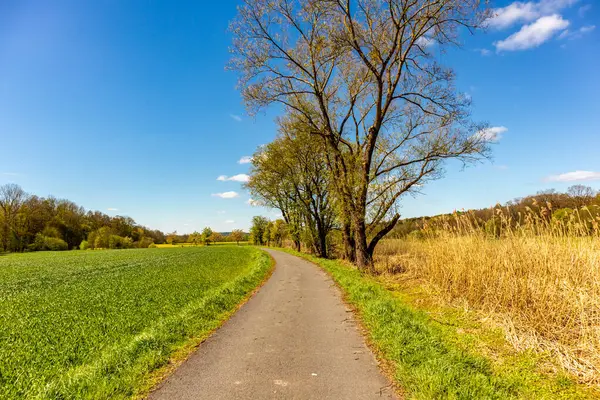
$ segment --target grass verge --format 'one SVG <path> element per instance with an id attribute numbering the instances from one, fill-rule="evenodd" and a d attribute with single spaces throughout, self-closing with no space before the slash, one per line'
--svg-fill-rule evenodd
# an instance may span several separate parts
<path id="1" fill-rule="evenodd" d="M 573 399 L 594 398 L 594 393 L 576 384 L 565 375 L 545 373 L 539 369 L 540 356 L 529 352 L 513 353 L 500 332 L 483 326 L 472 317 L 456 310 L 437 308 L 433 310 L 417 306 L 412 293 L 412 300 L 408 295 L 392 290 L 378 278 L 369 276 L 339 261 L 321 259 L 287 249 L 288 253 L 302 257 L 317 264 L 329 273 L 344 293 L 346 301 L 355 308 L 362 323 L 368 334 L 368 339 L 380 359 L 391 367 L 394 380 L 408 399 Z"/>

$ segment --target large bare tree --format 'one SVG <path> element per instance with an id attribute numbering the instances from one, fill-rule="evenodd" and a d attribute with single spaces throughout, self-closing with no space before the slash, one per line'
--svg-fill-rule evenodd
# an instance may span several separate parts
<path id="1" fill-rule="evenodd" d="M 483 127 L 470 121 L 470 99 L 454 89 L 454 71 L 437 63 L 436 57 L 446 46 L 457 45 L 460 29 L 476 29 L 487 15 L 480 0 L 245 0 L 231 26 L 233 41 L 231 67 L 239 72 L 243 98 L 252 113 L 274 103 L 283 104 L 287 111 L 302 119 L 312 134 L 321 136 L 328 147 L 328 158 L 342 214 L 350 216 L 349 223 L 354 235 L 356 262 L 362 268 L 371 266 L 372 255 L 376 245 L 395 225 L 400 217 L 397 208 L 399 198 L 429 180 L 440 177 L 443 160 L 455 157 L 469 163 L 485 153 L 488 135 L 482 133 Z"/>

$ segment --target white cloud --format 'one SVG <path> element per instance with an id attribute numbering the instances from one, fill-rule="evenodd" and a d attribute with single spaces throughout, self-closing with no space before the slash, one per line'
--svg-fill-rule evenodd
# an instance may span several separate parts
<path id="1" fill-rule="evenodd" d="M 259 206 L 260 204 L 261 203 L 257 200 L 252 199 L 248 199 L 245 203 L 251 206 Z"/>
<path id="2" fill-rule="evenodd" d="M 492 54 L 492 52 L 490 50 L 483 48 L 479 49 L 476 50 L 483 56 L 488 56 Z"/>
<path id="3" fill-rule="evenodd" d="M 230 117 L 234 120 L 238 122 L 241 122 L 242 121 L 242 117 L 238 115 L 232 114 L 230 114 Z"/>
<path id="4" fill-rule="evenodd" d="M 585 181 L 600 180 L 600 172 L 586 171 L 573 171 L 575 172 L 570 172 L 557 175 L 549 176 L 545 180 L 549 182 L 566 182 Z"/>
<path id="5" fill-rule="evenodd" d="M 548 40 L 557 32 L 566 28 L 569 26 L 569 21 L 565 20 L 559 15 L 553 15 L 540 18 L 532 24 L 525 25 L 517 32 L 505 39 L 494 43 L 496 47 L 497 51 L 511 51 L 524 50 L 536 47 Z"/>
<path id="6" fill-rule="evenodd" d="M 530 2 L 524 3 L 520 2 L 516 2 L 504 7 L 493 10 L 493 16 L 486 21 L 486 26 L 495 29 L 502 29 L 507 28 L 518 22 L 529 21 L 534 20 L 538 15 L 535 9 L 534 3 Z"/>
<path id="7" fill-rule="evenodd" d="M 220 176 L 216 179 L 219 181 L 227 181 L 244 182 L 248 182 L 250 177 L 246 174 L 239 174 L 230 177 L 223 175 Z"/>
<path id="8" fill-rule="evenodd" d="M 212 196 L 221 198 L 225 199 L 229 199 L 238 197 L 240 195 L 236 192 L 234 191 L 230 191 L 228 192 L 218 193 L 212 194 Z"/>
<path id="9" fill-rule="evenodd" d="M 507 132 L 509 129 L 503 126 L 499 126 L 497 127 L 492 127 L 484 129 L 476 133 L 475 136 L 489 142 L 495 142 L 499 141 L 502 137 L 503 133 Z"/>
<path id="10" fill-rule="evenodd" d="M 584 26 L 578 31 L 580 32 L 586 34 L 584 33 L 589 33 L 593 31 L 596 27 L 595 25 L 587 25 L 589 26 Z"/>
<path id="11" fill-rule="evenodd" d="M 227 220 L 226 219 L 225 224 L 232 224 L 236 222 L 233 220 Z"/>
<path id="12" fill-rule="evenodd" d="M 486 26 L 495 29 L 505 29 L 517 23 L 525 23 L 533 21 L 541 17 L 551 15 L 559 12 L 563 9 L 571 6 L 578 2 L 578 0 L 541 0 L 537 2 L 530 1 L 528 2 L 514 2 L 505 7 L 493 10 L 493 16 L 486 21 Z"/>
<path id="13" fill-rule="evenodd" d="M 110 207 L 112 208 L 107 208 L 107 211 L 119 211 L 119 210 L 118 208 L 114 208 Z"/>
<path id="14" fill-rule="evenodd" d="M 423 36 L 422 36 L 418 38 L 415 43 L 420 46 L 426 49 L 427 48 L 433 46 L 436 42 L 435 40 L 429 37 Z"/>
<path id="15" fill-rule="evenodd" d="M 219 214 L 224 214 L 227 212 L 223 210 L 221 210 L 216 212 Z"/>
<path id="16" fill-rule="evenodd" d="M 250 156 L 242 156 L 238 162 L 240 164 L 247 164 L 252 162 L 252 157 Z"/>

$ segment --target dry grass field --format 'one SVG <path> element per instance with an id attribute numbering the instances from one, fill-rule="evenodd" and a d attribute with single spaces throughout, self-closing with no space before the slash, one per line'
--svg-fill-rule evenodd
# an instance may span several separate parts
<path id="1" fill-rule="evenodd" d="M 377 268 L 382 272 L 417 280 L 432 288 L 442 301 L 475 310 L 503 328 L 507 338 L 517 350 L 532 349 L 537 352 L 547 352 L 566 370 L 575 376 L 580 382 L 596 385 L 600 383 L 600 238 L 595 234 L 590 235 L 589 223 L 596 226 L 597 220 L 588 218 L 587 224 L 576 214 L 568 219 L 559 221 L 526 215 L 516 221 L 500 210 L 494 226 L 480 226 L 470 214 L 454 215 L 429 222 L 418 234 L 406 239 L 388 240 L 382 243 L 376 255 Z"/>

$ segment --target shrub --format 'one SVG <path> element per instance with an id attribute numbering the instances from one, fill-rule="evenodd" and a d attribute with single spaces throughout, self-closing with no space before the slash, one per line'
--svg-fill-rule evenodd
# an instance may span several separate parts
<path id="1" fill-rule="evenodd" d="M 123 245 L 121 247 L 125 249 L 133 248 L 133 239 L 129 237 L 124 237 L 126 238 L 122 238 L 121 244 Z"/>
<path id="2" fill-rule="evenodd" d="M 149 245 L 148 248 L 157 248 L 157 245 L 153 243 Z"/>
<path id="3" fill-rule="evenodd" d="M 119 249 L 123 247 L 123 238 L 117 235 L 110 235 L 109 239 L 108 246 L 110 249 Z"/>
<path id="4" fill-rule="evenodd" d="M 80 250 L 85 250 L 89 249 L 89 245 L 88 241 L 84 240 L 83 240 L 80 245 L 80 247 L 79 245 Z"/>
<path id="5" fill-rule="evenodd" d="M 38 251 L 61 251 L 68 250 L 68 244 L 63 240 L 59 238 L 49 237 L 42 234 L 38 233 L 35 238 L 34 243 L 30 247 L 31 250 Z"/>
<path id="6" fill-rule="evenodd" d="M 146 237 L 142 237 L 138 242 L 134 243 L 135 247 L 142 248 L 149 248 L 153 243 L 153 242 L 152 238 Z"/>

